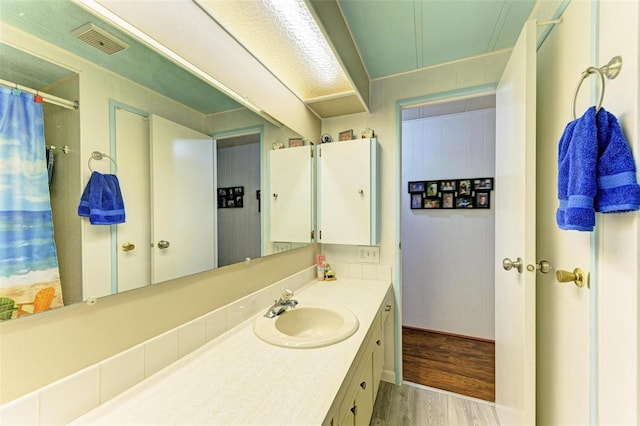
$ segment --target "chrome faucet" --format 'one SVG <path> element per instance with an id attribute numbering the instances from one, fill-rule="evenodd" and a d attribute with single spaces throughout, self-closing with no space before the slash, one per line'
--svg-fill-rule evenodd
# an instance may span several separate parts
<path id="1" fill-rule="evenodd" d="M 273 318 L 281 314 L 286 311 L 294 308 L 298 303 L 298 301 L 290 298 L 295 294 L 291 289 L 284 288 L 282 292 L 280 299 L 274 301 L 274 303 L 263 317 L 269 318 Z"/>

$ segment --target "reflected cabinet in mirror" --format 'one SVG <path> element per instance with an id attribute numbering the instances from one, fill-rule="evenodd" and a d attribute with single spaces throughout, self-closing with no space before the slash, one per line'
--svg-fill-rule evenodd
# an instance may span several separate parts
<path id="1" fill-rule="evenodd" d="M 311 159 L 308 155 L 301 166 L 306 176 L 296 178 L 296 195 L 305 201 L 291 200 L 274 207 L 266 195 L 272 192 L 269 159 L 274 143 L 303 138 L 285 126 L 276 126 L 121 31 L 109 25 L 68 1 L 9 1 L 2 1 L 0 48 L 0 79 L 6 82 L 2 90 L 19 99 L 14 83 L 79 103 L 78 110 L 43 102 L 44 134 L 35 143 L 36 156 L 29 160 L 17 151 L 21 136 L 1 134 L 0 146 L 2 198 L 29 200 L 39 200 L 37 205 L 0 203 L 0 321 L 162 282 L 297 247 L 313 242 Z M 100 209 L 124 207 L 125 220 L 102 221 L 78 215 L 81 199 L 92 214 Z M 77 38 L 85 30 L 97 37 L 106 37 L 123 49 L 114 53 L 101 51 Z M 302 239 L 270 232 L 285 223 L 292 214 L 307 228 Z M 26 117 L 0 117 L 1 121 L 15 127 Z M 24 179 L 39 174 L 39 193 Z M 23 181 L 14 183 L 7 180 L 14 174 Z"/>

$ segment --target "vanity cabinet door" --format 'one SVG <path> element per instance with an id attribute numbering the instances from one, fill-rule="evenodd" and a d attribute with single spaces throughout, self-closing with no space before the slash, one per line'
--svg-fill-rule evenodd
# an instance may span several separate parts
<path id="1" fill-rule="evenodd" d="M 373 411 L 374 399 L 373 388 L 374 390 L 372 372 L 372 354 L 370 354 L 366 362 L 358 383 L 355 400 L 355 426 L 369 426 Z"/>
<path id="2" fill-rule="evenodd" d="M 308 243 L 312 241 L 311 233 L 313 228 L 312 201 L 312 168 L 311 147 L 299 147 L 269 151 L 269 189 L 263 199 L 269 206 L 269 240 L 275 242 L 289 242 Z"/>
<path id="3" fill-rule="evenodd" d="M 378 145 L 376 139 L 361 139 L 349 141 L 324 144 L 318 147 L 319 152 L 318 156 L 319 226 L 319 239 L 320 243 L 365 245 L 374 245 L 378 243 Z"/>

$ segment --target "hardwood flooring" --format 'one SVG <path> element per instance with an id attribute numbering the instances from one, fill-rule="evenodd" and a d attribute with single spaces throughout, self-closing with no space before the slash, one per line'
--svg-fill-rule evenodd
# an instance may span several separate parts
<path id="1" fill-rule="evenodd" d="M 488 401 L 495 401 L 495 344 L 492 342 L 417 329 L 403 327 L 402 332 L 403 368 L 403 380 L 434 388 L 440 389 Z"/>
<path id="2" fill-rule="evenodd" d="M 381 381 L 371 421 L 369 426 L 465 426 L 469 425 L 486 426 L 500 426 L 493 404 L 456 395 L 450 393 L 412 384 L 406 382 L 399 386 Z"/>

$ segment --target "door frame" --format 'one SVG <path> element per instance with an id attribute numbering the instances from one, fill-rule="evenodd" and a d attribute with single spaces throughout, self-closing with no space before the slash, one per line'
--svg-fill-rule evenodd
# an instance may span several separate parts
<path id="1" fill-rule="evenodd" d="M 265 165 L 264 140 L 264 125 L 255 125 L 257 126 L 252 126 L 234 129 L 218 132 L 214 132 L 209 134 L 212 138 L 215 144 L 214 161 L 217 165 L 217 141 L 220 139 L 224 139 L 254 134 L 259 134 L 260 164 L 260 188 L 261 194 L 265 194 L 265 179 L 264 175 L 267 168 Z M 268 227 L 265 223 L 266 219 L 266 215 L 264 214 L 265 204 L 261 198 L 260 203 L 261 208 L 260 219 L 260 255 L 265 257 L 265 243 L 266 239 L 264 233 Z M 216 180 L 216 187 L 217 185 L 217 178 Z"/>
<path id="2" fill-rule="evenodd" d="M 132 106 L 109 98 L 109 142 L 110 146 L 109 151 L 110 158 L 117 158 L 116 121 L 116 110 L 121 109 L 131 113 L 139 115 L 145 119 L 149 119 L 150 113 L 141 109 Z M 111 294 L 118 294 L 118 268 L 117 225 L 110 225 L 110 243 L 111 269 Z M 114 162 L 110 162 L 111 173 L 115 173 L 115 167 Z"/>
<path id="3" fill-rule="evenodd" d="M 497 82 L 495 83 L 442 92 L 435 94 L 399 100 L 395 102 L 396 114 L 396 148 L 395 181 L 396 192 L 394 201 L 395 211 L 395 234 L 394 249 L 395 255 L 394 264 L 398 266 L 393 270 L 393 277 L 396 306 L 395 313 L 395 339 L 394 343 L 395 355 L 395 362 L 394 369 L 396 386 L 402 383 L 402 373 L 403 369 L 402 362 L 402 251 L 401 247 L 402 229 L 402 192 L 404 187 L 402 181 L 402 111 L 409 108 L 428 104 L 443 103 L 489 95 L 495 95 L 497 87 Z"/>

